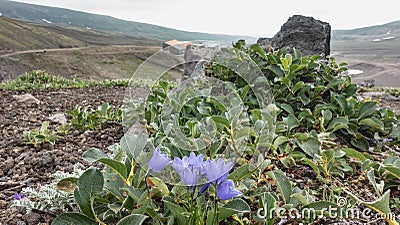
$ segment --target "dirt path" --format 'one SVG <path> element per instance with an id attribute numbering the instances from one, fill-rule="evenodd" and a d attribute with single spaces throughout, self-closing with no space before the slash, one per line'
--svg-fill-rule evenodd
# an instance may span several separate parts
<path id="1" fill-rule="evenodd" d="M 26 50 L 22 51 L 15 51 L 10 53 L 0 52 L 0 58 L 3 57 L 15 56 L 16 55 L 34 53 L 56 52 L 73 51 L 82 50 L 104 48 L 113 48 L 134 49 L 134 52 L 149 52 L 149 50 L 156 51 L 162 49 L 159 47 L 148 47 L 144 46 L 128 45 L 110 45 L 106 46 L 91 46 L 83 47 L 65 48 L 43 49 Z M 98 53 L 96 54 L 113 54 L 130 53 L 133 51 L 127 50 L 123 51 L 123 52 L 117 50 L 115 51 L 109 51 L 105 53 L 104 52 Z"/>
<path id="2" fill-rule="evenodd" d="M 52 52 L 66 51 L 70 51 L 81 50 L 90 48 L 92 47 L 77 47 L 75 48 L 65 48 L 47 49 L 40 49 L 32 50 L 16 51 L 11 53 L 0 55 L 0 57 L 6 57 L 18 55 L 23 54 L 35 53 Z"/>

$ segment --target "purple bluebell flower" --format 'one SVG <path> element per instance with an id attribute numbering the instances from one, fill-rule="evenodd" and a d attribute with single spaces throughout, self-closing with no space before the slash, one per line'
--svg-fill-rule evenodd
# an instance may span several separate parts
<path id="1" fill-rule="evenodd" d="M 210 183 L 219 184 L 223 182 L 225 180 L 233 166 L 233 162 L 231 162 L 225 163 L 223 159 L 219 158 L 218 160 L 212 160 L 207 163 L 203 166 L 203 169 Z"/>
<path id="2" fill-rule="evenodd" d="M 201 170 L 201 168 L 204 163 L 203 159 L 205 155 L 201 154 L 197 156 L 196 155 L 194 152 L 191 152 L 189 156 L 190 157 L 185 156 L 181 159 L 175 156 L 172 167 L 178 172 L 179 172 L 187 168 L 195 168 L 199 170 Z"/>
<path id="3" fill-rule="evenodd" d="M 175 156 L 172 166 L 177 172 L 186 186 L 196 186 L 197 184 L 198 178 L 201 173 L 203 164 L 206 163 L 202 160 L 204 159 L 204 155 L 203 154 L 197 155 L 193 152 L 191 152 L 189 156 L 190 157 L 185 156 L 181 159 Z"/>
<path id="4" fill-rule="evenodd" d="M 14 193 L 13 198 L 14 196 L 14 200 L 21 200 L 26 196 L 23 194 Z"/>
<path id="5" fill-rule="evenodd" d="M 224 200 L 228 200 L 234 197 L 236 197 L 241 195 L 243 194 L 239 191 L 234 189 L 234 183 L 232 180 L 228 179 L 219 184 L 217 194 L 219 199 Z"/>
<path id="6" fill-rule="evenodd" d="M 171 163 L 171 159 L 169 158 L 167 154 L 161 152 L 160 148 L 158 146 L 155 150 L 153 155 L 149 162 L 149 169 L 155 172 L 159 172 L 165 167 L 169 164 Z"/>
<path id="7" fill-rule="evenodd" d="M 178 172 L 178 173 L 182 180 L 185 185 L 188 186 L 193 187 L 191 186 L 196 186 L 198 181 L 199 170 L 196 168 L 190 168 L 188 167 L 184 169 Z"/>

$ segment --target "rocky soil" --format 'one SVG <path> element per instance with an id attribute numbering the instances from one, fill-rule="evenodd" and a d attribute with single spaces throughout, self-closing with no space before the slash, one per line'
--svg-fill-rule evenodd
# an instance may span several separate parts
<path id="1" fill-rule="evenodd" d="M 35 187 L 51 182 L 50 175 L 57 171 L 73 172 L 73 165 L 79 162 L 86 166 L 89 166 L 81 157 L 82 153 L 89 147 L 96 147 L 104 150 L 110 145 L 119 141 L 123 134 L 123 128 L 117 124 L 108 124 L 100 130 L 81 133 L 76 130 L 56 141 L 55 145 L 45 144 L 36 148 L 30 145 L 22 144 L 24 130 L 39 129 L 43 121 L 49 121 L 49 117 L 58 113 L 64 113 L 76 105 L 96 108 L 106 101 L 114 106 L 121 106 L 125 92 L 125 88 L 112 88 L 104 87 L 99 88 L 51 90 L 44 90 L 28 91 L 41 102 L 40 103 L 18 102 L 12 95 L 21 95 L 28 92 L 20 91 L 8 91 L 0 90 L 0 183 L 0 225 L 26 225 L 48 224 L 53 219 L 53 215 L 48 215 L 41 213 L 26 214 L 23 209 L 11 208 L 14 193 L 19 192 L 25 187 Z M 49 127 L 54 128 L 59 124 L 51 123 Z"/>

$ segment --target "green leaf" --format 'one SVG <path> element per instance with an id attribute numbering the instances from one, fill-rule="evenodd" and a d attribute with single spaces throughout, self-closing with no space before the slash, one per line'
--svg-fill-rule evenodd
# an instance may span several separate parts
<path id="1" fill-rule="evenodd" d="M 302 142 L 298 141 L 296 142 L 297 144 L 303 151 L 305 153 L 311 157 L 313 158 L 317 155 L 320 155 L 321 149 L 321 144 L 317 138 L 313 137 L 309 137 L 307 140 Z"/>
<path id="2" fill-rule="evenodd" d="M 288 137 L 284 136 L 278 136 L 275 140 L 273 144 L 275 147 L 279 147 L 280 145 L 290 141 L 290 139 Z"/>
<path id="3" fill-rule="evenodd" d="M 103 153 L 103 152 L 96 148 L 91 148 L 84 152 L 83 154 L 83 158 L 89 162 L 93 163 L 94 162 L 101 162 L 107 165 L 118 173 L 125 179 L 127 176 L 127 171 L 126 166 L 122 163 L 113 159 L 108 158 L 108 156 Z"/>
<path id="4" fill-rule="evenodd" d="M 217 123 L 224 125 L 226 128 L 230 128 L 230 123 L 228 119 L 222 116 L 212 116 L 211 118 Z"/>
<path id="5" fill-rule="evenodd" d="M 368 101 L 370 102 L 365 102 L 361 105 L 359 110 L 358 117 L 360 119 L 367 117 L 371 115 L 375 112 L 377 111 L 378 107 L 376 102 Z"/>
<path id="6" fill-rule="evenodd" d="M 171 211 L 171 212 L 178 221 L 178 224 L 186 224 L 186 219 L 184 215 L 187 211 L 182 207 L 181 207 L 178 205 L 169 201 L 165 200 L 164 203 L 167 209 Z"/>
<path id="7" fill-rule="evenodd" d="M 110 193 L 122 201 L 124 198 L 124 191 L 121 189 L 124 188 L 126 186 L 119 174 L 115 173 L 104 173 L 103 175 L 105 180 L 104 187 L 105 189 L 110 191 Z"/>
<path id="8" fill-rule="evenodd" d="M 348 128 L 348 124 L 349 122 L 347 118 L 345 117 L 337 117 L 333 119 L 332 120 L 329 124 L 327 130 L 333 132 L 338 131 L 336 130 L 344 129 Z"/>
<path id="9" fill-rule="evenodd" d="M 253 164 L 244 164 L 232 171 L 229 175 L 227 179 L 231 179 L 234 181 L 242 180 L 247 178 L 251 176 L 257 169 Z"/>
<path id="10" fill-rule="evenodd" d="M 127 191 L 128 195 L 132 198 L 135 203 L 138 204 L 140 200 L 146 191 L 145 191 L 142 189 L 135 188 L 131 186 L 127 187 L 122 188 L 122 190 Z"/>
<path id="11" fill-rule="evenodd" d="M 322 110 L 321 113 L 323 117 L 323 125 L 327 124 L 332 118 L 332 112 L 329 110 Z"/>
<path id="12" fill-rule="evenodd" d="M 258 205 L 261 205 L 263 210 L 259 213 L 263 216 L 262 217 L 266 219 L 266 225 L 270 225 L 274 224 L 274 222 L 276 215 L 275 215 L 273 210 L 276 206 L 276 200 L 272 194 L 268 193 L 262 193 L 260 197 L 260 199 L 261 203 Z"/>
<path id="13" fill-rule="evenodd" d="M 314 211 L 317 217 L 318 216 L 319 216 L 321 212 L 328 213 L 328 209 L 331 209 L 331 213 L 334 213 L 339 216 L 341 209 L 337 204 L 327 201 L 316 201 L 304 206 L 302 209 L 302 211 L 304 211 L 306 215 L 308 209 L 311 215 Z M 334 209 L 338 209 L 337 210 L 335 213 Z M 310 210 L 311 209 L 313 210 Z"/>
<path id="14" fill-rule="evenodd" d="M 309 137 L 310 136 L 306 133 L 302 133 L 298 132 L 293 135 L 297 140 L 304 142 L 302 141 L 306 141 Z"/>
<path id="15" fill-rule="evenodd" d="M 272 171 L 268 171 L 270 172 L 266 173 L 276 181 L 276 184 L 282 196 L 285 203 L 288 204 L 290 201 L 291 197 L 290 197 L 292 193 L 292 189 L 290 181 L 283 172 L 276 170 Z"/>
<path id="16" fill-rule="evenodd" d="M 169 195 L 169 190 L 167 185 L 160 179 L 156 177 L 149 177 L 150 181 L 153 182 L 153 183 L 161 192 L 164 196 L 167 195 Z"/>
<path id="17" fill-rule="evenodd" d="M 75 188 L 74 195 L 76 201 L 79 206 L 84 214 L 89 217 L 96 218 L 92 208 L 92 204 L 94 195 L 102 191 L 104 185 L 104 181 L 102 173 L 97 169 L 92 168 L 85 171 L 79 178 L 77 187 Z"/>
<path id="18" fill-rule="evenodd" d="M 333 88 L 331 87 L 336 87 L 341 84 L 344 83 L 344 80 L 338 79 L 334 79 L 330 81 L 326 87 L 327 90 Z"/>
<path id="19" fill-rule="evenodd" d="M 382 121 L 378 119 L 373 117 L 374 118 L 370 118 L 362 119 L 359 123 L 359 125 L 365 125 L 376 129 L 383 130 L 384 126 L 383 122 Z"/>
<path id="20" fill-rule="evenodd" d="M 383 193 L 384 184 L 382 180 L 381 184 L 377 184 L 376 181 L 374 173 L 374 169 L 372 167 L 372 169 L 368 171 L 367 176 L 368 179 L 370 183 L 371 183 L 374 188 L 376 192 L 377 193 L 381 196 Z"/>
<path id="21" fill-rule="evenodd" d="M 125 150 L 127 154 L 128 157 L 132 159 L 139 159 L 142 152 L 147 142 L 147 135 L 144 133 L 140 133 L 137 135 L 124 135 L 120 142 L 121 148 Z"/>
<path id="22" fill-rule="evenodd" d="M 71 193 L 73 193 L 75 188 L 77 184 L 78 178 L 72 177 L 67 177 L 69 178 L 65 178 L 57 182 L 56 186 L 57 190 L 60 190 L 65 191 Z"/>
<path id="23" fill-rule="evenodd" d="M 345 152 L 347 157 L 359 159 L 361 162 L 362 164 L 367 158 L 362 153 L 352 148 L 342 148 L 344 149 L 340 149 Z"/>
<path id="24" fill-rule="evenodd" d="M 308 165 L 313 169 L 317 176 L 320 176 L 320 170 L 316 163 L 315 163 L 307 158 L 302 158 L 301 163 L 307 165 Z"/>
<path id="25" fill-rule="evenodd" d="M 250 206 L 243 200 L 239 198 L 238 198 L 229 202 L 221 207 L 219 207 L 218 216 L 218 221 L 221 221 L 229 217 L 238 213 L 245 213 L 250 212 Z"/>
<path id="26" fill-rule="evenodd" d="M 395 220 L 392 213 L 391 213 L 389 204 L 390 202 L 390 190 L 387 190 L 381 197 L 374 201 L 370 202 L 365 201 L 361 199 L 357 196 L 350 192 L 351 191 L 343 190 L 354 199 L 364 205 L 373 210 L 383 217 L 389 224 L 390 225 L 399 225 Z"/>
<path id="27" fill-rule="evenodd" d="M 285 75 L 283 71 L 282 71 L 280 67 L 274 64 L 273 65 L 267 66 L 267 69 L 273 73 L 273 75 L 274 73 L 276 77 L 283 77 Z"/>
<path id="28" fill-rule="evenodd" d="M 331 98 L 336 101 L 339 105 L 341 110 L 341 113 L 347 115 L 348 111 L 348 103 L 345 97 L 341 95 L 338 95 Z"/>
<path id="29" fill-rule="evenodd" d="M 353 146 L 365 151 L 367 151 L 369 149 L 369 145 L 367 140 L 364 139 L 366 138 L 358 137 L 356 139 L 352 139 L 351 142 L 351 143 Z"/>
<path id="30" fill-rule="evenodd" d="M 383 169 L 389 172 L 393 175 L 400 180 L 400 169 L 399 167 L 389 166 L 384 166 Z"/>
<path id="31" fill-rule="evenodd" d="M 294 53 L 295 57 L 295 59 L 301 59 L 302 57 L 302 55 L 300 51 L 295 48 L 293 48 Z"/>
<path id="32" fill-rule="evenodd" d="M 288 60 L 285 58 L 280 58 L 280 60 L 282 64 L 284 70 L 288 70 L 289 66 Z"/>
<path id="33" fill-rule="evenodd" d="M 96 221 L 89 218 L 84 215 L 77 213 L 63 213 L 53 220 L 52 225 L 98 225 L 98 223 Z"/>
<path id="34" fill-rule="evenodd" d="M 283 117 L 283 121 L 287 124 L 288 130 L 289 133 L 291 130 L 299 125 L 299 123 L 296 117 L 295 116 L 290 114 L 288 117 Z"/>
<path id="35" fill-rule="evenodd" d="M 140 225 L 144 222 L 147 217 L 147 216 L 140 214 L 132 214 L 130 215 L 125 217 L 116 224 L 117 225 Z"/>
<path id="36" fill-rule="evenodd" d="M 259 45 L 255 44 L 251 46 L 251 50 L 254 52 L 258 53 L 262 59 L 265 59 L 266 58 L 266 54 L 264 48 Z"/>
<path id="37" fill-rule="evenodd" d="M 285 111 L 289 114 L 294 115 L 294 113 L 293 109 L 289 104 L 283 103 L 278 104 L 277 102 L 277 106 Z"/>
<path id="38" fill-rule="evenodd" d="M 294 86 L 292 89 L 292 93 L 294 94 L 299 90 L 304 87 L 304 82 L 302 81 L 298 81 Z"/>

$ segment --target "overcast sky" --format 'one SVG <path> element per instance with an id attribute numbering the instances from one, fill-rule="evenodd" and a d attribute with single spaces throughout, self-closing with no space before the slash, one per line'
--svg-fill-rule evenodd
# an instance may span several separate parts
<path id="1" fill-rule="evenodd" d="M 272 36 L 279 30 L 281 25 L 291 16 L 297 14 L 312 16 L 317 19 L 330 23 L 333 29 L 350 29 L 387 23 L 400 19 L 398 0 L 317 0 L 244 0 L 240 1 L 232 0 L 201 0 L 197 1 L 187 0 L 17 0 L 17 1 L 41 5 L 54 6 L 116 17 L 122 19 L 153 24 L 189 31 L 197 31 L 202 32 L 258 36 Z"/>

